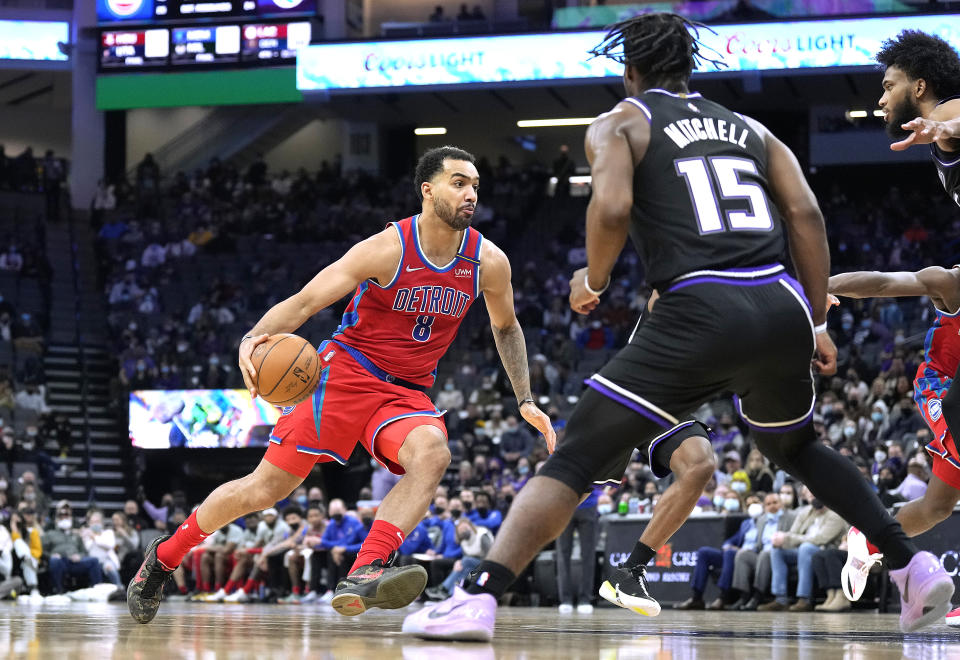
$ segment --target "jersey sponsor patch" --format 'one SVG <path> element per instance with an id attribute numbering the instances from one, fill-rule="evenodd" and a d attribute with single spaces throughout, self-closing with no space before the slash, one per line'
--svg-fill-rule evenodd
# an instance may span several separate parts
<path id="1" fill-rule="evenodd" d="M 281 415 L 287 415 L 291 413 L 295 408 L 295 406 L 286 406 L 281 408 Z"/>
<path id="2" fill-rule="evenodd" d="M 942 411 L 942 404 L 940 399 L 933 398 L 929 400 L 927 405 L 928 407 L 928 411 L 931 421 L 937 421 L 941 417 Z"/>

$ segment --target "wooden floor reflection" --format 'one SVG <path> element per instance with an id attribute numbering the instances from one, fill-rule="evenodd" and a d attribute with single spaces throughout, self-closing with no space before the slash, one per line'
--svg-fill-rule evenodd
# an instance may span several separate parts
<path id="1" fill-rule="evenodd" d="M 941 625 L 919 634 L 900 635 L 896 615 L 858 614 L 770 614 L 665 611 L 656 619 L 645 619 L 619 609 L 598 609 L 591 615 L 560 615 L 553 609 L 501 609 L 493 645 L 429 643 L 409 638 L 399 632 L 403 612 L 376 611 L 351 619 L 341 617 L 326 606 L 258 605 L 221 605 L 164 603 L 156 620 L 147 626 L 133 623 L 122 604 L 75 604 L 68 606 L 29 606 L 0 603 L 0 649 L 6 646 L 6 657 L 37 659 L 162 659 L 205 660 L 224 657 L 232 660 L 314 658 L 322 659 L 487 660 L 498 658 L 517 660 L 568 658 L 579 660 L 885 660 L 960 660 L 960 633 Z"/>

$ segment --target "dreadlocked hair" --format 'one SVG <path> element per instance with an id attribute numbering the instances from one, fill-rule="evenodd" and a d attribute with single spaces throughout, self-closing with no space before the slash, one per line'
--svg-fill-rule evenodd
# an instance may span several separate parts
<path id="1" fill-rule="evenodd" d="M 911 80 L 924 79 L 936 97 L 941 99 L 960 94 L 960 56 L 949 43 L 939 37 L 914 30 L 904 30 L 894 39 L 887 39 L 876 57 L 877 62 L 886 67 L 895 66 L 905 72 Z"/>
<path id="2" fill-rule="evenodd" d="M 704 55 L 701 50 L 707 47 L 699 39 L 700 28 L 713 31 L 706 25 L 673 13 L 651 13 L 632 17 L 610 26 L 603 42 L 589 52 L 594 56 L 604 56 L 623 64 L 635 67 L 647 83 L 654 84 L 675 80 L 687 82 L 699 62 L 711 63 L 717 69 L 726 64 L 721 60 Z"/>

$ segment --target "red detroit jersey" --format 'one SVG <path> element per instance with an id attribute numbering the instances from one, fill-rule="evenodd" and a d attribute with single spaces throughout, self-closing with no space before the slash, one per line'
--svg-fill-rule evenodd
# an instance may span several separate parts
<path id="1" fill-rule="evenodd" d="M 935 308 L 937 317 L 933 325 L 927 333 L 924 345 L 925 363 L 931 368 L 943 376 L 949 378 L 953 378 L 960 363 L 960 310 L 951 314 Z"/>
<path id="2" fill-rule="evenodd" d="M 419 385 L 432 386 L 438 361 L 446 353 L 467 311 L 479 294 L 479 270 L 482 235 L 473 228 L 466 228 L 458 254 L 447 264 L 440 266 L 431 263 L 420 248 L 417 216 L 389 224 L 398 232 L 402 247 L 401 257 L 392 281 L 383 286 L 372 280 L 366 280 L 359 285 L 342 318 L 340 326 L 333 335 L 334 339 L 361 352 L 378 367 L 391 375 Z"/>

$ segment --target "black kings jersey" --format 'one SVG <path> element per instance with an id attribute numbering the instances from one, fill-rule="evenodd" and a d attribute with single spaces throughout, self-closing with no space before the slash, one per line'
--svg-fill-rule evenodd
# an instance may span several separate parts
<path id="1" fill-rule="evenodd" d="M 936 143 L 932 143 L 930 146 L 933 159 L 940 179 L 947 193 L 956 203 L 960 206 L 960 150 L 949 152 L 940 149 Z M 939 105 L 948 101 L 960 98 L 960 96 L 953 96 L 940 101 Z"/>
<path id="2" fill-rule="evenodd" d="M 695 93 L 680 95 L 652 88 L 638 97 L 625 99 L 641 109 L 650 121 L 651 137 L 645 156 L 634 172 L 634 201 L 630 234 L 636 248 L 644 262 L 648 282 L 658 288 L 680 275 L 699 270 L 720 270 L 771 264 L 780 260 L 785 246 L 781 216 L 770 198 L 767 176 L 767 155 L 762 137 L 753 131 L 741 116 Z"/>

